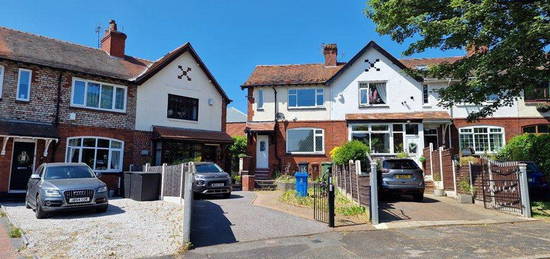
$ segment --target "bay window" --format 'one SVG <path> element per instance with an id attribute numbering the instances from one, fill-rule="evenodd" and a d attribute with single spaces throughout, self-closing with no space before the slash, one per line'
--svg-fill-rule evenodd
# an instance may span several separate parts
<path id="1" fill-rule="evenodd" d="M 287 134 L 286 145 L 287 153 L 300 154 L 324 154 L 324 129 L 306 128 L 296 128 L 287 130 Z"/>
<path id="2" fill-rule="evenodd" d="M 359 102 L 360 106 L 383 105 L 387 104 L 386 83 L 384 82 L 359 82 Z"/>
<path id="3" fill-rule="evenodd" d="M 95 137 L 74 137 L 72 138 L 68 138 L 66 158 L 65 162 L 85 163 L 95 171 L 102 172 L 118 172 L 122 171 L 123 155 L 123 150 L 124 142 L 119 140 L 107 138 Z"/>
<path id="4" fill-rule="evenodd" d="M 111 111 L 123 112 L 125 111 L 126 91 L 126 87 L 107 84 L 80 79 L 74 79 L 73 82 L 72 91 L 71 106 Z"/>
<path id="5" fill-rule="evenodd" d="M 459 142 L 460 150 L 469 149 L 473 149 L 477 153 L 483 153 L 487 152 L 492 153 L 496 152 L 501 149 L 504 145 L 504 129 L 500 127 L 490 126 L 473 126 L 471 127 L 465 127 L 459 129 Z"/>
<path id="6" fill-rule="evenodd" d="M 418 124 L 408 124 L 401 123 L 397 124 L 352 124 L 350 128 L 350 140 L 357 140 L 361 141 L 369 146 L 373 154 L 395 154 L 403 152 L 417 153 L 416 148 L 409 147 L 405 148 L 405 142 L 406 136 L 413 137 L 418 136 Z"/>
<path id="7" fill-rule="evenodd" d="M 288 89 L 288 108 L 318 108 L 323 107 L 324 103 L 324 92 L 323 88 L 309 88 L 305 89 Z"/>

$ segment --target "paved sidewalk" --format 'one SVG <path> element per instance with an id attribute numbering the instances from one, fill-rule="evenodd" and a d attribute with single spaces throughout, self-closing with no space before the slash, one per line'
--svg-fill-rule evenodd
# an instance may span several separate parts
<path id="1" fill-rule="evenodd" d="M 13 259 L 17 258 L 17 253 L 15 248 L 12 244 L 11 240 L 8 233 L 8 222 L 6 217 L 4 217 L 0 219 L 0 258 L 5 259 Z"/>
<path id="2" fill-rule="evenodd" d="M 488 225 L 448 226 L 348 232 L 330 232 L 306 236 L 284 238 L 206 247 L 194 249 L 185 254 L 185 258 L 334 258 L 397 258 L 410 257 L 433 258 L 531 258 L 550 257 L 550 222 L 540 221 L 498 224 Z"/>

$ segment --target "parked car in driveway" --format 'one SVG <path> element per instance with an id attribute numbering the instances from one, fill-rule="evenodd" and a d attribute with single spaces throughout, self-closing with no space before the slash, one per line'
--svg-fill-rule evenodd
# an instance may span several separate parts
<path id="1" fill-rule="evenodd" d="M 193 184 L 193 191 L 196 196 L 203 195 L 211 195 L 220 194 L 224 196 L 224 198 L 229 198 L 231 195 L 232 188 L 230 175 L 222 170 L 217 164 L 210 162 L 199 162 L 195 164 L 195 176 Z"/>
<path id="2" fill-rule="evenodd" d="M 31 176 L 28 183 L 25 203 L 27 208 L 32 208 L 35 212 L 37 218 L 43 218 L 47 216 L 49 212 L 71 209 L 95 208 L 99 212 L 105 212 L 108 208 L 108 189 L 105 183 L 98 179 L 96 175 L 88 165 L 81 163 L 47 163 L 41 165 Z"/>
<path id="3" fill-rule="evenodd" d="M 401 194 L 412 194 L 415 201 L 422 201 L 424 197 L 424 191 L 425 187 L 423 171 L 418 166 L 414 160 L 410 159 L 386 159 L 382 161 L 379 177 L 380 191 L 384 194 L 392 193 Z"/>

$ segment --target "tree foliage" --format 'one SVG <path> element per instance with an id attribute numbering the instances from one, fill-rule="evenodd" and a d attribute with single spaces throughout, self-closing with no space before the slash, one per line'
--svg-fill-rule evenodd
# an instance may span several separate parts
<path id="1" fill-rule="evenodd" d="M 238 170 L 239 157 L 245 154 L 246 154 L 247 148 L 247 138 L 244 136 L 236 136 L 234 137 L 233 138 L 233 144 L 228 148 L 231 158 L 231 170 L 235 172 L 236 171 Z"/>
<path id="2" fill-rule="evenodd" d="M 523 90 L 532 91 L 535 87 L 550 81 L 548 48 L 550 35 L 550 1 L 534 0 L 370 0 L 365 11 L 366 15 L 376 23 L 376 32 L 390 36 L 399 43 L 412 41 L 403 54 L 408 55 L 419 53 L 431 48 L 438 48 L 442 50 L 457 49 L 475 49 L 474 55 L 468 55 L 453 63 L 445 63 L 430 67 L 425 71 L 408 71 L 414 75 L 420 73 L 426 77 L 456 80 L 447 88 L 440 90 L 441 106 L 450 107 L 457 103 L 470 103 L 484 106 L 469 116 L 470 121 L 491 115 L 498 107 L 511 105 L 521 95 Z M 487 96 L 492 96 L 493 102 L 486 103 Z"/>
<path id="3" fill-rule="evenodd" d="M 538 164 L 543 171 L 550 176 L 550 134 L 542 134 L 538 135 L 534 134 L 523 134 L 514 137 L 506 144 L 504 148 L 500 150 L 497 156 L 499 159 L 519 161 L 532 161 Z"/>

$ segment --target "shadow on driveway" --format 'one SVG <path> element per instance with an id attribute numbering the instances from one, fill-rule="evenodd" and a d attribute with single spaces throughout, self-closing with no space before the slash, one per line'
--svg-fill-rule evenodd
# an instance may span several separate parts
<path id="1" fill-rule="evenodd" d="M 226 216 L 221 206 L 204 198 L 201 199 L 194 200 L 193 204 L 192 215 L 191 240 L 194 247 L 199 247 L 238 242 L 231 228 L 232 224 Z M 232 194 L 229 199 L 242 199 L 243 196 Z M 210 199 L 216 200 L 221 198 L 214 196 Z"/>

